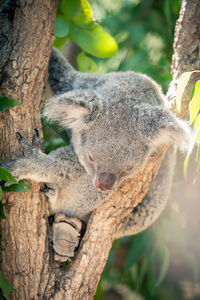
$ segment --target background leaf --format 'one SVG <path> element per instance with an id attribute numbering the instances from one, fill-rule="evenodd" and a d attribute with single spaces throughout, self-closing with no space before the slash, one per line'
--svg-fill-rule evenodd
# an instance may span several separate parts
<path id="1" fill-rule="evenodd" d="M 6 217 L 3 211 L 3 204 L 1 200 L 2 198 L 2 189 L 0 185 L 0 217 L 1 219 L 5 219 Z"/>
<path id="2" fill-rule="evenodd" d="M 25 180 L 20 180 L 17 184 L 13 184 L 9 186 L 3 186 L 3 191 L 6 192 L 25 192 L 31 190 L 31 188 Z"/>
<path id="3" fill-rule="evenodd" d="M 81 6 L 82 12 L 83 10 L 84 15 L 88 16 L 87 17 L 92 19 L 93 15 L 92 9 L 88 1 L 86 0 L 80 0 Z"/>
<path id="4" fill-rule="evenodd" d="M 78 14 L 80 14 L 82 13 L 81 8 L 80 0 L 75 0 L 71 1 L 62 1 L 60 5 L 60 9 L 66 19 L 69 20 L 73 17 Z"/>
<path id="5" fill-rule="evenodd" d="M 199 70 L 195 70 L 191 72 L 184 72 L 179 78 L 177 87 L 176 100 L 176 107 L 179 113 L 180 111 L 181 113 L 181 104 L 183 95 L 186 87 L 189 81 L 192 74 L 198 72 L 200 72 Z"/>
<path id="6" fill-rule="evenodd" d="M 0 271 L 0 288 L 2 289 L 4 297 L 9 300 L 10 298 L 10 293 L 13 289 L 13 286 L 6 280 L 2 271 Z"/>
<path id="7" fill-rule="evenodd" d="M 189 103 L 190 120 L 190 124 L 194 124 L 193 123 L 195 120 L 199 112 L 200 108 L 200 81 L 199 81 L 195 84 L 194 89 L 194 94 L 193 92 L 192 98 Z"/>
<path id="8" fill-rule="evenodd" d="M 170 256 L 169 251 L 165 245 L 163 244 L 159 246 L 159 255 L 158 255 L 160 259 L 160 271 L 158 276 L 156 280 L 155 287 L 157 287 L 161 285 L 162 281 L 163 281 L 169 267 L 170 260 Z"/>
<path id="9" fill-rule="evenodd" d="M 21 103 L 15 100 L 2 95 L 0 95 L 0 109 L 1 111 L 4 110 L 11 108 L 15 106 L 23 105 Z"/>
<path id="10" fill-rule="evenodd" d="M 75 42 L 86 52 L 97 57 L 104 58 L 109 57 L 115 55 L 118 49 L 117 43 L 115 41 L 113 37 L 103 30 L 101 26 L 97 24 L 92 24 L 91 28 L 89 29 L 80 28 L 79 26 L 73 24 L 71 27 L 70 33 L 73 37 Z"/>
<path id="11" fill-rule="evenodd" d="M 148 232 L 150 231 L 145 231 L 141 233 L 134 236 L 133 241 L 130 248 L 125 266 L 125 270 L 128 271 L 133 264 L 137 263 L 142 255 L 145 254 L 150 253 L 153 247 L 154 239 L 153 235 Z"/>
<path id="12" fill-rule="evenodd" d="M 17 182 L 9 171 L 4 168 L 0 167 L 0 180 L 3 180 L 10 183 L 17 183 Z"/>
<path id="13" fill-rule="evenodd" d="M 58 38 L 57 36 L 54 42 L 54 47 L 59 48 L 60 48 L 65 45 L 66 42 L 68 38 L 67 36 L 60 38 Z"/>
<path id="14" fill-rule="evenodd" d="M 66 36 L 69 32 L 69 26 L 68 22 L 65 21 L 62 17 L 63 16 L 58 16 L 56 17 L 55 30 L 55 36 L 61 38 Z"/>
<path id="15" fill-rule="evenodd" d="M 196 129 L 200 126 L 200 114 L 198 114 L 195 121 L 193 125 L 193 128 Z"/>
<path id="16" fill-rule="evenodd" d="M 176 105 L 178 112 L 181 112 L 181 107 L 182 97 L 188 82 L 189 82 L 189 80 L 193 72 L 186 72 L 182 74 L 179 78 L 177 87 L 176 98 Z"/>
<path id="17" fill-rule="evenodd" d="M 98 72 L 98 69 L 96 63 L 91 58 L 87 56 L 83 53 L 80 53 L 77 57 L 77 64 L 80 71 L 83 72 L 91 73 Z"/>
<path id="18" fill-rule="evenodd" d="M 1 200 L 0 203 L 0 219 L 6 219 L 6 217 L 3 210 L 3 204 Z M 2 194 L 2 190 L 0 186 L 1 192 Z"/>

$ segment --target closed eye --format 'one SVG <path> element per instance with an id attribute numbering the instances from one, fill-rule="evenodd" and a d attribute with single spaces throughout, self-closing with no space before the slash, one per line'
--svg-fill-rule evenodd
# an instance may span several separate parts
<path id="1" fill-rule="evenodd" d="M 94 160 L 90 154 L 88 156 L 89 161 L 92 163 L 94 163 Z"/>
<path id="2" fill-rule="evenodd" d="M 125 169 L 124 168 L 123 172 L 127 173 L 132 171 L 133 169 L 133 167 L 129 167 Z"/>

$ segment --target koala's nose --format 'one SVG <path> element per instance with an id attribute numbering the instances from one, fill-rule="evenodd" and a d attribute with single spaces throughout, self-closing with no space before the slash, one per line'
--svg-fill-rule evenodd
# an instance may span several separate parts
<path id="1" fill-rule="evenodd" d="M 99 190 L 106 191 L 111 190 L 116 179 L 116 177 L 113 173 L 105 172 L 101 172 L 98 177 L 96 183 L 96 189 L 101 189 Z"/>

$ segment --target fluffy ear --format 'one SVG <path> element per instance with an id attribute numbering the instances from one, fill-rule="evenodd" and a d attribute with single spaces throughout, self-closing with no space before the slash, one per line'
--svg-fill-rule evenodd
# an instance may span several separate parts
<path id="1" fill-rule="evenodd" d="M 167 109 L 160 106 L 151 107 L 147 106 L 142 107 L 138 108 L 137 113 L 137 119 L 139 128 L 145 138 L 149 140 L 149 144 L 155 148 L 162 144 L 171 145 L 169 144 L 174 144 L 182 148 L 188 148 L 191 140 L 191 134 L 190 130 L 188 126 L 185 122 L 178 119 L 169 111 Z"/>
<path id="2" fill-rule="evenodd" d="M 53 122 L 58 122 L 62 127 L 66 128 L 70 128 L 72 129 L 84 123 L 84 121 L 88 122 L 94 119 L 94 115 L 96 114 L 97 110 L 97 105 L 94 105 L 94 101 L 95 99 L 94 95 L 89 94 L 89 92 L 85 91 L 79 91 L 81 90 L 75 92 L 71 91 L 58 96 L 52 98 L 46 101 L 44 108 L 43 115 L 46 120 Z"/>

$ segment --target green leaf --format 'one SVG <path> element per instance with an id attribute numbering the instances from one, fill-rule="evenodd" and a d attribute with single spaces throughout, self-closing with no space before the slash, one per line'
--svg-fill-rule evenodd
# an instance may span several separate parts
<path id="1" fill-rule="evenodd" d="M 200 81 L 199 81 L 195 84 L 194 91 L 192 98 L 189 103 L 190 119 L 190 124 L 194 124 L 193 123 L 195 120 L 199 112 L 200 108 Z"/>
<path id="2" fill-rule="evenodd" d="M 31 190 L 31 188 L 26 181 L 22 180 L 21 180 L 16 184 L 14 184 L 9 186 L 5 186 L 3 187 L 3 191 L 8 192 L 25 192 Z"/>
<path id="3" fill-rule="evenodd" d="M 58 16 L 56 17 L 55 30 L 55 36 L 61 38 L 66 36 L 69 32 L 69 26 L 68 22 L 65 21 L 62 17 L 63 16 Z"/>
<path id="4" fill-rule="evenodd" d="M 199 172 L 200 168 L 200 145 L 197 146 L 196 158 L 197 166 L 197 170 L 195 171 Z"/>
<path id="5" fill-rule="evenodd" d="M 65 37 L 61 38 L 59 38 L 57 37 L 54 42 L 54 47 L 59 48 L 61 48 L 63 45 L 64 47 L 64 45 L 66 42 L 68 38 L 67 37 L 66 35 Z"/>
<path id="6" fill-rule="evenodd" d="M 163 281 L 169 267 L 170 260 L 170 256 L 169 251 L 165 245 L 163 244 L 159 246 L 160 265 L 160 271 L 158 276 L 156 280 L 155 286 L 156 288 L 161 285 L 162 281 Z"/>
<path id="7" fill-rule="evenodd" d="M 83 72 L 91 73 L 98 72 L 98 68 L 95 62 L 91 58 L 87 56 L 83 53 L 80 53 L 77 57 L 77 64 L 80 71 Z"/>
<path id="8" fill-rule="evenodd" d="M 190 157 L 191 152 L 190 154 L 189 152 L 189 155 L 187 155 L 184 161 L 184 178 L 187 179 L 187 175 L 189 163 Z"/>
<path id="9" fill-rule="evenodd" d="M 130 248 L 127 259 L 125 266 L 125 271 L 128 271 L 131 267 L 134 264 L 138 261 L 140 257 L 144 252 L 145 243 L 145 239 L 143 234 L 139 234 L 141 235 L 136 235 L 133 239 L 133 241 Z"/>
<path id="10" fill-rule="evenodd" d="M 89 18 L 92 19 L 93 15 L 91 6 L 90 5 L 87 0 L 77 0 L 69 1 L 63 0 L 60 5 L 61 10 L 64 16 L 67 20 L 69 20 L 75 16 L 79 14 L 83 14 Z"/>
<path id="11" fill-rule="evenodd" d="M 8 109 L 15 106 L 22 105 L 21 103 L 15 100 L 2 95 L 0 95 L 0 109 L 1 111 L 4 110 Z"/>
<path id="12" fill-rule="evenodd" d="M 4 168 L 0 167 L 0 180 L 3 180 L 10 183 L 17 183 L 17 181 L 15 180 L 10 172 Z"/>
<path id="13" fill-rule="evenodd" d="M 91 18 L 92 20 L 93 14 L 92 9 L 90 5 L 87 0 L 80 0 L 81 8 L 84 14 L 85 15 L 89 18 Z"/>
<path id="14" fill-rule="evenodd" d="M 145 231 L 141 233 L 134 236 L 133 241 L 130 248 L 125 266 L 125 270 L 128 271 L 132 265 L 136 263 L 145 252 L 146 256 L 152 249 L 154 241 L 154 237 L 152 235 L 150 231 Z"/>
<path id="15" fill-rule="evenodd" d="M 6 219 L 6 217 L 3 211 L 3 204 L 1 200 L 2 198 L 2 189 L 0 185 L 0 218 L 2 219 Z"/>
<path id="16" fill-rule="evenodd" d="M 89 28 L 88 29 L 84 28 L 82 28 L 74 24 L 71 24 L 71 28 L 70 33 L 72 36 L 75 42 L 86 52 L 94 56 L 102 58 L 106 58 L 112 56 L 117 52 L 118 48 L 117 44 L 113 37 L 109 34 L 103 30 L 103 28 L 99 25 L 91 22 L 91 24 L 88 23 Z"/>
<path id="17" fill-rule="evenodd" d="M 6 217 L 3 210 L 3 204 L 1 200 L 0 202 L 0 218 L 2 219 L 6 219 Z M 1 187 L 0 186 L 0 190 L 1 192 L 0 192 L 2 196 L 2 191 Z"/>
<path id="18" fill-rule="evenodd" d="M 82 28 L 80 29 L 85 29 L 92 30 L 95 26 L 96 23 L 83 14 L 81 14 L 74 16 L 72 19 L 73 23 L 78 26 Z"/>
<path id="19" fill-rule="evenodd" d="M 61 6 L 61 10 L 64 16 L 67 20 L 69 20 L 73 17 L 78 14 L 81 14 L 82 12 L 81 7 L 80 0 L 72 0 L 74 1 L 63 0 L 61 3 L 60 8 Z"/>
<path id="20" fill-rule="evenodd" d="M 186 72 L 182 74 L 179 78 L 177 87 L 176 98 L 176 107 L 179 113 L 181 112 L 181 104 L 182 98 L 185 88 L 186 87 L 191 75 L 194 72 Z"/>
<path id="21" fill-rule="evenodd" d="M 101 278 L 98 285 L 95 296 L 94 295 L 94 300 L 101 300 L 103 298 L 104 292 L 103 288 L 102 287 L 102 278 Z"/>
<path id="22" fill-rule="evenodd" d="M 184 72 L 179 78 L 177 87 L 176 98 L 176 107 L 179 113 L 181 112 L 181 104 L 183 95 L 186 87 L 192 74 L 198 72 L 200 72 L 199 70 L 195 70 L 191 72 Z"/>
<path id="23" fill-rule="evenodd" d="M 193 125 L 193 128 L 196 130 L 199 126 L 200 128 L 200 114 L 198 114 L 195 121 Z"/>
<path id="24" fill-rule="evenodd" d="M 140 266 L 138 271 L 139 271 L 137 275 L 137 281 L 136 290 L 140 290 L 141 288 L 144 277 L 147 270 L 148 264 L 148 256 L 146 255 L 144 255 L 142 259 L 142 262 Z"/>
<path id="25" fill-rule="evenodd" d="M 196 129 L 197 133 L 196 131 L 196 136 L 195 140 L 197 144 L 196 160 L 197 164 L 197 172 L 199 172 L 200 168 L 200 124 L 199 127 Z"/>
<path id="26" fill-rule="evenodd" d="M 187 153 L 187 155 L 184 161 L 184 176 L 186 180 L 187 178 L 187 173 L 188 167 L 190 156 L 194 148 L 195 144 L 196 143 L 199 148 L 200 144 L 200 114 L 199 114 L 196 119 L 193 126 L 195 130 L 195 135 L 194 139 L 193 139 L 189 149 Z M 198 152 L 197 153 L 197 169 L 199 169 L 200 162 L 198 158 Z M 197 151 L 200 151 L 198 149 L 197 147 Z"/>
<path id="27" fill-rule="evenodd" d="M 193 127 L 196 132 L 195 139 L 197 146 L 196 158 L 197 166 L 197 172 L 199 172 L 200 168 L 200 114 L 198 114 L 193 125 Z"/>
<path id="28" fill-rule="evenodd" d="M 13 286 L 6 280 L 2 271 L 0 271 L 0 288 L 2 289 L 4 297 L 9 300 L 10 298 L 10 293 L 13 289 Z"/>

